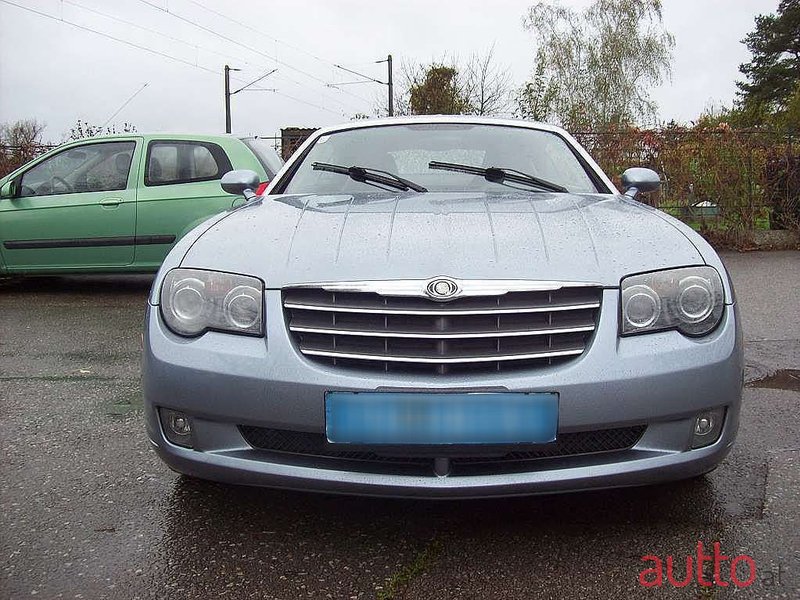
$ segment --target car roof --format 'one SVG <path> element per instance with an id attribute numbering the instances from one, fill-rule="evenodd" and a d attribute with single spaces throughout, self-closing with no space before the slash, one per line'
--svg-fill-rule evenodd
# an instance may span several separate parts
<path id="1" fill-rule="evenodd" d="M 546 123 L 516 119 L 469 115 L 415 115 L 413 116 L 387 117 L 370 119 L 363 119 L 340 124 L 319 129 L 315 134 L 320 136 L 331 132 L 344 130 L 387 125 L 424 124 L 445 124 L 449 123 L 456 124 L 480 124 L 521 127 L 553 132 L 568 136 L 566 131 L 559 127 Z"/>
<path id="2" fill-rule="evenodd" d="M 198 132 L 194 133 L 163 132 L 151 133 L 134 131 L 136 132 L 97 135 L 68 141 L 68 143 L 91 141 L 105 141 L 134 138 L 170 140 L 186 140 L 227 141 L 235 139 L 251 139 L 258 136 L 244 136 L 229 134 L 218 134 Z"/>

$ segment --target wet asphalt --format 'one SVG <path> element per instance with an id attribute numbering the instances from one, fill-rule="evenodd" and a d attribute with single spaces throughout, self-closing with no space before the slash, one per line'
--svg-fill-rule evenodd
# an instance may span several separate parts
<path id="1" fill-rule="evenodd" d="M 717 471 L 697 480 L 664 486 L 515 499 L 431 502 L 331 496 L 229 486 L 185 479 L 169 471 L 150 449 L 143 432 L 139 375 L 140 335 L 149 276 L 50 278 L 0 283 L 0 598 L 381 598 L 425 599 L 436 598 L 573 598 L 684 597 L 689 598 L 800 597 L 800 300 L 800 252 L 773 252 L 723 255 L 734 279 L 745 325 L 747 377 L 739 442 Z M 757 565 L 756 580 L 746 588 L 698 585 L 696 574 L 685 588 L 664 585 L 644 590 L 639 581 L 644 555 L 673 556 L 678 576 L 700 540 L 709 550 L 716 541 L 727 556 L 750 555 Z M 747 578 L 746 562 L 739 561 L 739 580 Z M 706 562 L 706 578 L 714 577 Z"/>

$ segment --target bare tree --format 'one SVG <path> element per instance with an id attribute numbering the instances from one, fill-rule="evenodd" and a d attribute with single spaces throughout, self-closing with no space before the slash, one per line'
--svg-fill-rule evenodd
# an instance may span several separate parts
<path id="1" fill-rule="evenodd" d="M 44 145 L 41 138 L 46 125 L 33 119 L 28 119 L 0 125 L 0 176 L 5 175 L 31 160 L 49 148 Z"/>
<path id="2" fill-rule="evenodd" d="M 463 66 L 454 58 L 444 57 L 426 64 L 404 62 L 401 68 L 401 75 L 395 98 L 395 115 L 419 114 L 460 114 L 493 115 L 508 112 L 510 106 L 511 76 L 507 68 L 497 65 L 494 58 L 494 45 L 484 54 L 474 53 Z"/>
<path id="3" fill-rule="evenodd" d="M 511 75 L 507 68 L 497 65 L 494 59 L 494 43 L 489 50 L 483 55 L 476 53 L 472 55 L 461 75 L 461 82 L 462 92 L 466 98 L 469 106 L 468 113 L 478 115 L 496 115 L 508 112 L 510 105 Z"/>

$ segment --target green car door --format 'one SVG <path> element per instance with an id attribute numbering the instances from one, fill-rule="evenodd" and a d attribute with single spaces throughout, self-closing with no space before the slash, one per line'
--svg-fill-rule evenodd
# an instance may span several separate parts
<path id="1" fill-rule="evenodd" d="M 112 268 L 131 264 L 134 258 L 136 209 L 136 181 L 141 143 L 138 137 L 72 145 L 48 155 L 33 164 L 13 179 L 11 197 L 0 199 L 0 238 L 3 258 L 9 272 L 39 272 Z"/>
<path id="2" fill-rule="evenodd" d="M 238 198 L 222 191 L 219 181 L 223 174 L 233 169 L 231 160 L 221 145 L 207 140 L 181 138 L 177 139 L 151 139 L 148 143 L 142 159 L 137 205 L 137 243 L 135 261 L 138 268 L 158 267 L 176 240 L 196 225 L 213 215 L 231 207 Z"/>

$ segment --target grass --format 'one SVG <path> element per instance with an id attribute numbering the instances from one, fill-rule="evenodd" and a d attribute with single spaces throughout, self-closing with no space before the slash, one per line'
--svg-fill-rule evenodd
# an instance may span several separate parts
<path id="1" fill-rule="evenodd" d="M 687 214 L 686 207 L 678 206 L 666 206 L 659 209 L 682 221 L 697 231 L 727 231 L 738 227 L 725 220 L 722 216 L 711 214 L 706 215 L 696 214 Z M 764 208 L 754 216 L 754 230 L 769 230 L 771 227 L 770 214 L 770 209 Z"/>
<path id="2" fill-rule="evenodd" d="M 409 583 L 422 574 L 431 566 L 442 550 L 441 542 L 434 538 L 426 546 L 423 550 L 416 555 L 411 563 L 391 576 L 387 581 L 385 586 L 377 592 L 377 600 L 394 600 L 399 592 L 406 588 Z"/>

